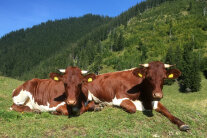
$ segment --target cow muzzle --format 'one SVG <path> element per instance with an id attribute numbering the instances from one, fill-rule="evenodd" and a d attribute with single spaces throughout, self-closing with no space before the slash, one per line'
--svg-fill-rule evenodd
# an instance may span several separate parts
<path id="1" fill-rule="evenodd" d="M 75 106 L 77 102 L 74 100 L 68 100 L 66 103 L 71 106 Z"/>
<path id="2" fill-rule="evenodd" d="M 153 93 L 153 98 L 159 100 L 163 98 L 163 94 L 161 93 L 155 92 L 157 93 Z"/>

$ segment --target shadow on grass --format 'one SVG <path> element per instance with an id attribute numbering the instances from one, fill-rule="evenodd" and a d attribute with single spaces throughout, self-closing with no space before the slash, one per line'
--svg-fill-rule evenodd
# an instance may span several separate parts
<path id="1" fill-rule="evenodd" d="M 141 112 L 146 116 L 149 117 L 153 117 L 154 115 L 152 111 L 153 110 L 147 110 L 149 111 L 145 111 Z"/>

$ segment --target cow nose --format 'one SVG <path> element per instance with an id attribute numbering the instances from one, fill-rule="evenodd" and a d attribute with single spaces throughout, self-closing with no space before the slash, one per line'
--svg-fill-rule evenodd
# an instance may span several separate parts
<path id="1" fill-rule="evenodd" d="M 153 96 L 153 98 L 158 99 L 162 99 L 163 98 L 163 94 L 161 93 L 154 93 Z"/>
<path id="2" fill-rule="evenodd" d="M 75 105 L 76 103 L 76 101 L 74 100 L 68 100 L 67 103 L 69 105 Z"/>

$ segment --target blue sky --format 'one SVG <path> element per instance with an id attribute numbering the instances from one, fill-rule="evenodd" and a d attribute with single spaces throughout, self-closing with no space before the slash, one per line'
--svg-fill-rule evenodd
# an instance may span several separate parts
<path id="1" fill-rule="evenodd" d="M 113 17 L 118 15 L 122 12 L 126 11 L 126 10 L 140 2 L 142 0 L 0 0 L 0 37 L 12 31 L 18 30 L 18 29 L 31 27 L 34 25 L 40 24 L 41 22 L 45 22 L 49 20 L 53 20 L 72 17 L 78 17 L 84 15 L 88 13 L 103 15 Z"/>

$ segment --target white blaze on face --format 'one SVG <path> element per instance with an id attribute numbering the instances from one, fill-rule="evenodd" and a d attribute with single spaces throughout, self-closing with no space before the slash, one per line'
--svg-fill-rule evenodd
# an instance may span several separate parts
<path id="1" fill-rule="evenodd" d="M 24 105 L 27 100 L 27 102 L 25 106 L 27 106 L 31 109 L 37 109 L 43 112 L 52 111 L 56 111 L 56 109 L 60 106 L 65 105 L 65 102 L 61 102 L 61 103 L 54 107 L 50 107 L 50 105 L 47 101 L 47 105 L 40 105 L 34 101 L 34 98 L 31 93 L 25 90 L 21 90 L 21 93 L 20 91 L 19 95 L 13 97 L 13 102 L 17 105 Z"/>

